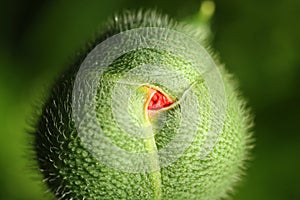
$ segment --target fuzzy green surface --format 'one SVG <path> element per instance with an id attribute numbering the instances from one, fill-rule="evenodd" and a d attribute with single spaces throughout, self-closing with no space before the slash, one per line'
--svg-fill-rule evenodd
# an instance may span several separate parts
<path id="1" fill-rule="evenodd" d="M 150 122 L 157 127 L 151 144 L 153 148 L 149 148 L 149 142 L 132 137 L 119 127 L 114 119 L 111 103 L 114 87 L 117 81 L 121 79 L 123 75 L 138 66 L 150 63 L 163 65 L 168 69 L 175 71 L 188 80 L 190 84 L 196 83 L 192 90 L 199 100 L 199 110 L 202 117 L 198 127 L 196 136 L 191 144 L 177 161 L 168 166 L 154 172 L 136 173 L 124 172 L 108 167 L 96 159 L 85 147 L 81 142 L 72 119 L 71 100 L 73 85 L 79 63 L 61 76 L 55 84 L 47 101 L 44 106 L 43 111 L 37 126 L 35 145 L 40 168 L 45 178 L 45 182 L 58 199 L 180 199 L 197 199 L 206 200 L 219 199 L 227 196 L 239 178 L 250 148 L 250 135 L 248 131 L 250 123 L 245 105 L 238 95 L 234 84 L 224 69 L 220 67 L 220 71 L 224 82 L 226 97 L 226 117 L 220 138 L 213 149 L 205 159 L 201 160 L 199 156 L 201 149 L 211 122 L 211 104 L 209 92 L 202 77 L 190 67 L 189 63 L 171 54 L 151 49 L 145 49 L 128 53 L 117 59 L 104 73 L 99 82 L 97 100 L 97 118 L 106 137 L 110 138 L 113 144 L 130 152 L 152 152 L 154 147 L 159 150 L 166 146 L 176 135 L 181 117 L 181 109 L 180 104 L 171 109 L 165 111 Z M 109 34 L 136 27 L 153 26 L 173 28 L 177 27 L 164 17 L 153 13 L 140 13 L 122 17 L 117 25 L 112 25 L 108 32 Z M 138 91 L 130 102 L 128 109 L 140 124 L 147 123 L 143 118 L 143 106 L 146 96 L 142 91 Z M 175 95 L 181 91 L 170 91 L 162 86 L 155 85 L 159 88 L 170 95 L 177 101 L 180 97 Z M 166 121 L 161 122 L 160 117 L 164 117 Z"/>

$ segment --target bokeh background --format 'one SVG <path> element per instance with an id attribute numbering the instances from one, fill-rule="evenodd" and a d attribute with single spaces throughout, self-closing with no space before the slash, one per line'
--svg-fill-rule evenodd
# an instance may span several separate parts
<path id="1" fill-rule="evenodd" d="M 255 129 L 256 147 L 253 151 L 253 159 L 250 163 L 247 175 L 234 196 L 234 200 L 300 200 L 300 133 L 299 129 L 300 119 L 300 96 L 299 92 L 300 80 L 300 0 L 232 0 L 222 1 L 215 1 L 216 8 L 212 22 L 212 45 L 218 53 L 229 71 L 234 74 L 239 81 L 241 90 L 255 114 Z M 76 1 L 72 0 L 59 1 L 31 0 L 24 1 L 18 0 L 0 0 L 0 199 L 7 200 L 15 199 L 26 200 L 45 199 L 44 189 L 40 183 L 41 178 L 37 172 L 30 169 L 34 162 L 28 150 L 30 138 L 27 132 L 33 119 L 33 113 L 37 112 L 34 105 L 38 102 L 41 94 L 45 92 L 54 79 L 66 66 L 72 57 L 93 34 L 99 25 L 114 13 L 123 9 L 144 8 L 156 8 L 168 14 L 178 20 L 187 20 L 196 24 L 201 20 L 199 12 L 201 1 L 191 0 L 143 0 Z"/>

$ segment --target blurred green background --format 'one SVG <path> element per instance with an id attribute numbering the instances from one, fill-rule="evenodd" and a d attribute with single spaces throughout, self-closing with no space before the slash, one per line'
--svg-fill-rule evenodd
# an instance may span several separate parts
<path id="1" fill-rule="evenodd" d="M 212 20 L 213 46 L 218 53 L 230 72 L 234 74 L 239 81 L 241 90 L 255 114 L 255 127 L 256 147 L 253 151 L 253 160 L 242 183 L 233 198 L 237 200 L 280 200 L 284 199 L 293 200 L 300 200 L 300 133 L 299 129 L 300 119 L 300 96 L 299 92 L 300 76 L 300 0 L 244 0 L 232 0 L 222 1 L 215 1 L 216 5 L 215 15 Z M 66 65 L 72 57 L 93 34 L 99 25 L 115 12 L 124 9 L 141 8 L 156 8 L 179 20 L 192 20 L 196 25 L 201 1 L 189 0 L 170 0 L 166 1 L 152 0 L 144 0 L 74 1 L 69 0 L 61 1 L 31 0 L 24 1 L 18 0 L 5 1 L 1 0 L 0 7 L 0 155 L 0 200 L 20 199 L 28 200 L 45 199 L 44 190 L 39 182 L 41 178 L 38 173 L 32 170 L 33 161 L 28 150 L 30 138 L 26 132 L 30 126 L 35 110 L 34 106 L 39 99 L 43 89 L 51 84 L 53 80 Z"/>

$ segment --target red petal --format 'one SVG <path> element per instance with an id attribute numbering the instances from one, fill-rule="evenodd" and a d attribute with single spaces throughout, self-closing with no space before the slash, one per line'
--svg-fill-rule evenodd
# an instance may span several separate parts
<path id="1" fill-rule="evenodd" d="M 155 89 L 154 95 L 153 93 L 152 97 L 149 102 L 147 109 L 150 110 L 159 110 L 159 109 L 167 107 L 173 103 L 171 99 L 170 99 L 160 92 L 156 90 Z"/>

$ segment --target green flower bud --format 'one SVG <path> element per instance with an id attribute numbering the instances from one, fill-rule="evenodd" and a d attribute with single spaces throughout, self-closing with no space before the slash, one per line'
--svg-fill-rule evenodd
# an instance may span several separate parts
<path id="1" fill-rule="evenodd" d="M 205 199 L 212 200 L 226 197 L 241 176 L 251 145 L 250 123 L 249 115 L 244 102 L 238 94 L 235 84 L 229 75 L 212 54 L 208 53 L 203 30 L 176 23 L 164 16 L 151 11 L 147 12 L 127 13 L 115 17 L 101 34 L 81 53 L 76 61 L 56 82 L 51 91 L 48 99 L 45 103 L 35 133 L 35 148 L 39 165 L 48 186 L 58 199 Z"/>

